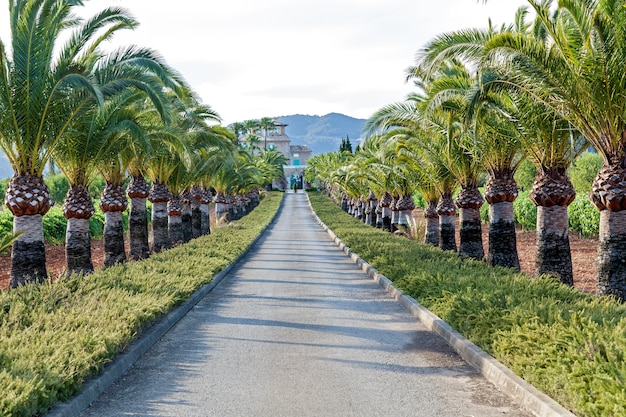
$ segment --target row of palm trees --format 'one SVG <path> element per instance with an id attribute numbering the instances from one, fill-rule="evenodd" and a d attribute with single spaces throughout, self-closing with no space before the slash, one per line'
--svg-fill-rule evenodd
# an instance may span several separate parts
<path id="1" fill-rule="evenodd" d="M 13 244 L 11 260 L 11 287 L 28 282 L 43 280 L 47 277 L 42 218 L 53 204 L 43 177 L 44 167 L 52 161 L 62 170 L 71 185 L 62 208 L 67 222 L 66 255 L 68 272 L 92 272 L 89 220 L 95 210 L 87 187 L 96 175 L 102 175 L 107 183 L 99 203 L 105 214 L 105 266 L 126 261 L 121 215 L 130 201 L 130 258 L 141 259 L 149 256 L 146 198 L 152 202 L 153 251 L 157 252 L 172 245 L 210 231 L 208 216 L 209 188 L 216 192 L 220 216 L 239 216 L 258 201 L 258 189 L 277 175 L 270 156 L 253 156 L 239 148 L 232 132 L 218 125 L 220 118 L 210 107 L 202 104 L 180 75 L 152 50 L 135 46 L 123 47 L 108 53 L 105 46 L 119 30 L 136 28 L 137 22 L 123 9 L 110 6 L 88 19 L 76 18 L 81 2 L 62 0 L 9 0 L 11 44 L 0 42 L 0 148 L 5 152 L 14 171 L 6 191 L 5 201 L 14 216 L 14 234 L 18 237 Z M 131 180 L 127 190 L 124 186 L 128 176 Z"/>
<path id="2" fill-rule="evenodd" d="M 476 184 L 484 171 L 488 174 L 484 197 L 490 208 L 488 264 L 519 269 L 512 204 L 518 194 L 514 174 L 521 161 L 526 157 L 537 167 L 537 175 L 529 198 L 537 207 L 537 242 L 536 273 L 556 276 L 569 285 L 573 285 L 568 229 L 567 207 L 576 197 L 566 171 L 577 156 L 590 144 L 605 160 L 594 184 L 589 198 L 601 212 L 598 260 L 597 292 L 626 299 L 626 167 L 626 79 L 623 68 L 626 57 L 626 3 L 622 0 L 584 0 L 556 3 L 550 0 L 528 0 L 529 7 L 519 8 L 513 24 L 483 29 L 471 29 L 442 34 L 430 42 L 418 53 L 415 65 L 407 71 L 407 79 L 413 81 L 418 90 L 403 102 L 389 105 L 379 110 L 367 123 L 367 139 L 354 157 L 343 154 L 325 155 L 309 161 L 309 165 L 333 193 L 342 193 L 355 200 L 371 191 L 380 199 L 388 192 L 396 199 L 419 190 L 429 204 L 426 215 L 430 223 L 439 216 L 439 246 L 455 251 L 452 217 L 458 207 L 461 222 L 460 253 L 479 259 L 483 257 L 478 208 L 484 203 Z M 426 240 L 433 244 L 437 239 L 429 226 Z M 453 205 L 452 195 L 460 185 L 460 191 Z"/>

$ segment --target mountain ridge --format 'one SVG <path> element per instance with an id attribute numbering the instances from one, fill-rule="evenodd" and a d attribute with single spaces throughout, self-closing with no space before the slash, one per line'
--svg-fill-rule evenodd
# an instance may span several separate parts
<path id="1" fill-rule="evenodd" d="M 293 145 L 308 145 L 312 150 L 314 155 L 324 153 L 338 151 L 342 140 L 349 137 L 353 147 L 356 146 L 360 138 L 366 119 L 360 119 L 339 113 L 329 113 L 322 116 L 297 114 L 277 117 L 278 121 L 287 125 L 285 132 L 290 138 Z"/>

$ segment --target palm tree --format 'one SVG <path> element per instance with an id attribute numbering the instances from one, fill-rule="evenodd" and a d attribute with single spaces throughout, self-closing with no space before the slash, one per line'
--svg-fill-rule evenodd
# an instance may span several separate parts
<path id="1" fill-rule="evenodd" d="M 264 150 L 267 150 L 267 139 L 269 132 L 275 130 L 276 128 L 276 123 L 274 119 L 269 117 L 264 117 L 259 120 L 258 126 L 263 130 L 264 134 Z"/>
<path id="2" fill-rule="evenodd" d="M 47 277 L 44 246 L 42 217 L 51 206 L 48 190 L 42 178 L 43 170 L 60 140 L 83 110 L 86 103 L 95 101 L 102 106 L 103 98 L 96 81 L 89 72 L 91 60 L 97 53 L 99 45 L 110 38 L 118 29 L 135 27 L 135 22 L 121 10 L 114 8 L 105 9 L 86 22 L 76 18 L 74 12 L 81 3 L 65 0 L 40 0 L 32 2 L 14 1 L 9 2 L 12 53 L 8 53 L 4 43 L 0 43 L 0 108 L 0 146 L 7 156 L 15 172 L 9 184 L 5 199 L 14 216 L 14 232 L 21 234 L 13 246 L 12 257 L 11 286 L 15 287 L 29 281 L 41 281 Z M 75 32 L 63 46 L 59 46 L 59 39 L 71 30 Z"/>

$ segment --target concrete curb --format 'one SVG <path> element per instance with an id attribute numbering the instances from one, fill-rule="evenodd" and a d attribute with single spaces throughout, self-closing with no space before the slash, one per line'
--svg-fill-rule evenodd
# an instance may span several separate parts
<path id="1" fill-rule="evenodd" d="M 317 221 L 337 245 L 341 249 L 366 273 L 428 328 L 443 338 L 462 358 L 476 369 L 481 372 L 484 377 L 502 391 L 506 393 L 524 408 L 538 417 L 576 417 L 575 415 L 563 407 L 551 398 L 525 381 L 501 363 L 464 337 L 443 320 L 400 290 L 394 287 L 392 282 L 355 253 L 338 238 L 336 234 L 321 221 L 308 201 Z"/>
<path id="2" fill-rule="evenodd" d="M 125 352 L 118 355 L 98 376 L 84 384 L 79 393 L 66 402 L 57 404 L 47 413 L 45 417 L 76 417 L 94 401 L 112 384 L 119 378 L 144 354 L 177 323 L 199 302 L 216 287 L 225 276 L 242 260 L 264 235 L 266 230 L 273 224 L 284 206 L 284 198 L 277 211 L 268 224 L 251 243 L 248 249 L 234 261 L 213 277 L 212 281 L 194 292 L 186 302 L 176 307 L 172 310 L 156 324 L 129 345 Z"/>

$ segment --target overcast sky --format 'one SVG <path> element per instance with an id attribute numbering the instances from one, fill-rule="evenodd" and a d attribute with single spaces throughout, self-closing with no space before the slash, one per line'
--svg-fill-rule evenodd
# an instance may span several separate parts
<path id="1" fill-rule="evenodd" d="M 475 0 L 227 0 L 217 1 L 195 0 L 86 0 L 88 10 L 94 11 L 113 5 L 127 8 L 141 24 L 136 30 L 115 38 L 116 43 L 142 45 L 159 51 L 188 81 L 204 102 L 219 113 L 225 124 L 248 119 L 296 114 L 322 115 L 337 112 L 360 118 L 367 118 L 386 104 L 402 100 L 413 88 L 404 82 L 406 68 L 412 64 L 416 52 L 428 41 L 442 32 L 469 27 L 486 27 L 490 16 L 495 24 L 512 23 L 515 11 L 526 0 L 490 0 L 487 5 Z M 0 10 L 0 22 L 7 22 L 7 8 Z M 7 35 L 3 32 L 0 36 L 6 43 Z"/>

